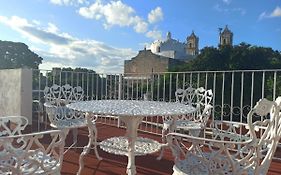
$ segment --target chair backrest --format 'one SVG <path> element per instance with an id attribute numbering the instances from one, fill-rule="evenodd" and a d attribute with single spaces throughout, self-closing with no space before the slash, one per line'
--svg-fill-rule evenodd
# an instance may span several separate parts
<path id="1" fill-rule="evenodd" d="M 84 96 L 84 92 L 82 88 L 80 86 L 74 87 L 73 87 L 68 84 L 66 84 L 62 86 L 60 86 L 56 84 L 55 84 L 50 87 L 45 87 L 44 91 L 45 101 L 49 102 L 58 106 L 63 106 L 70 103 L 71 102 L 75 101 L 79 101 L 83 100 Z"/>
<path id="2" fill-rule="evenodd" d="M 281 115 L 280 111 L 281 107 L 281 97 L 278 97 L 274 103 L 274 101 L 270 101 L 266 99 L 261 99 L 254 108 L 250 112 L 247 117 L 248 117 L 249 132 L 253 139 L 253 142 L 256 143 L 256 153 L 252 156 L 257 158 L 255 162 L 255 174 L 266 174 L 269 168 L 278 145 L 281 135 Z M 261 133 L 261 136 L 257 136 L 257 133 Z"/>
<path id="3" fill-rule="evenodd" d="M 63 160 L 63 154 L 65 142 L 65 137 L 66 133 L 61 130 L 52 130 L 48 131 L 26 134 L 15 135 L 9 136 L 0 136 L 0 174 L 60 174 L 61 167 Z"/>
<path id="4" fill-rule="evenodd" d="M 0 137 L 5 136 L 21 135 L 23 130 L 25 129 L 28 124 L 28 119 L 26 117 L 22 116 L 2 116 L 4 117 L 0 117 Z"/>
<path id="5" fill-rule="evenodd" d="M 231 171 L 237 174 L 248 172 L 252 172 L 252 174 L 266 174 L 272 161 L 272 159 L 277 148 L 281 135 L 281 115 L 280 111 L 281 107 L 281 97 L 278 97 L 276 102 L 267 100 L 265 98 L 258 101 L 256 105 L 250 111 L 247 116 L 248 124 L 243 124 L 229 122 L 227 123 L 218 121 L 213 127 L 212 133 L 214 133 L 212 139 L 226 141 L 233 141 L 234 143 L 209 144 L 209 148 L 215 147 L 213 152 L 220 152 L 220 153 L 209 159 L 209 164 L 213 164 L 223 160 L 227 166 L 219 166 L 215 167 L 209 166 L 209 172 L 216 174 L 224 173 Z M 242 125 L 249 131 L 240 135 L 238 131 L 243 128 Z M 247 141 L 249 143 L 243 143 L 243 141 Z M 225 155 L 229 153 L 232 156 Z M 220 158 L 221 154 L 224 155 Z"/>
<path id="6" fill-rule="evenodd" d="M 196 101 L 195 103 L 198 110 L 197 111 L 196 115 L 194 115 L 194 119 L 195 121 L 203 123 L 205 125 L 209 119 L 210 116 L 213 108 L 213 106 L 211 105 L 213 97 L 213 94 L 211 89 L 207 90 L 202 87 L 200 87 L 195 90 L 195 97 Z"/>
<path id="7" fill-rule="evenodd" d="M 73 87 L 68 84 L 61 86 L 55 84 L 50 87 L 45 87 L 44 93 L 45 97 L 45 101 L 44 106 L 50 122 L 52 127 L 59 128 L 71 127 L 73 126 L 74 128 L 72 121 L 74 119 L 81 119 L 85 117 L 83 113 L 81 112 L 75 111 L 70 109 L 65 106 L 66 105 L 73 102 L 83 100 L 84 95 L 84 91 L 83 90 L 80 86 L 74 87 Z"/>
<path id="8" fill-rule="evenodd" d="M 195 90 L 196 100 L 196 102 L 198 106 L 201 110 L 199 111 L 202 112 L 204 108 L 204 107 L 211 104 L 213 98 L 213 94 L 211 89 L 207 90 L 202 87 L 200 87 Z"/>
<path id="9" fill-rule="evenodd" d="M 192 105 L 194 101 L 195 93 L 195 88 L 191 87 L 192 86 L 187 87 L 189 88 L 183 89 L 180 88 L 175 91 L 176 102 L 184 103 L 185 104 Z"/>

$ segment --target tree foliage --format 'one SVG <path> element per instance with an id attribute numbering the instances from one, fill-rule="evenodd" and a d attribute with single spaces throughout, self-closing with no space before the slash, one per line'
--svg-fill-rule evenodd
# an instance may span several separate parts
<path id="1" fill-rule="evenodd" d="M 185 64 L 175 67 L 171 71 L 177 72 L 202 71 L 228 71 L 223 74 L 217 73 L 216 76 L 216 85 L 215 104 L 222 104 L 222 99 L 224 104 L 231 104 L 234 106 L 238 107 L 242 104 L 244 106 L 250 106 L 252 101 L 258 101 L 262 96 L 263 86 L 262 88 L 263 78 L 263 72 L 255 72 L 254 78 L 252 72 L 244 72 L 243 77 L 243 88 L 241 83 L 242 79 L 241 74 L 229 71 L 230 70 L 253 70 L 276 69 L 281 69 L 281 51 L 275 51 L 271 48 L 265 47 L 255 46 L 245 43 L 241 43 L 233 47 L 227 46 L 217 48 L 213 47 L 207 47 L 203 48 L 198 56 Z M 265 91 L 264 94 L 268 99 L 272 99 L 273 89 L 277 95 L 281 93 L 281 85 L 280 76 L 278 73 L 275 77 L 273 73 L 267 73 L 265 77 L 265 82 L 264 87 Z M 212 73 L 208 73 L 208 88 L 213 88 L 213 77 Z M 203 76 L 200 80 L 192 79 L 196 84 L 204 85 L 206 80 Z M 240 120 L 240 113 L 239 111 L 232 115 L 233 120 Z M 232 89 L 233 80 L 235 82 Z M 240 91 L 242 87 L 244 91 Z M 226 117 L 223 119 L 230 119 Z M 216 115 L 220 117 L 220 114 Z M 243 99 L 241 96 L 242 93 Z"/>
<path id="2" fill-rule="evenodd" d="M 43 59 L 35 53 L 30 50 L 26 44 L 7 41 L 1 41 L 0 39 L 0 69 L 22 68 L 31 68 L 38 69 L 39 64 L 41 64 Z"/>
<path id="3" fill-rule="evenodd" d="M 213 47 L 206 47 L 202 49 L 200 54 L 194 59 L 183 65 L 172 68 L 171 72 L 172 71 L 187 71 L 198 70 L 202 71 L 207 70 L 217 70 L 215 71 L 224 70 L 245 70 L 268 69 L 274 69 L 281 68 L 281 54 L 279 51 L 275 51 L 271 48 L 266 47 L 254 46 L 243 42 L 238 45 L 232 47 L 230 46 L 226 46 L 217 48 Z"/>

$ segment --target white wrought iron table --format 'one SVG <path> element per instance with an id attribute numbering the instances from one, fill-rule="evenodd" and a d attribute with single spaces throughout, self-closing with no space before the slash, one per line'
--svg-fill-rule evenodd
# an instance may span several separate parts
<path id="1" fill-rule="evenodd" d="M 67 107 L 75 110 L 84 112 L 88 115 L 107 115 L 118 116 L 122 122 L 124 122 L 126 126 L 126 133 L 124 137 L 113 137 L 105 140 L 99 143 L 100 148 L 107 152 L 112 153 L 119 155 L 124 155 L 128 156 L 127 174 L 132 175 L 136 175 L 135 156 L 139 155 L 143 155 L 151 153 L 158 151 L 161 147 L 160 143 L 154 140 L 146 138 L 141 137 L 137 137 L 137 130 L 139 125 L 142 121 L 144 117 L 167 116 L 175 117 L 195 112 L 196 110 L 194 107 L 185 105 L 185 104 L 173 102 L 140 101 L 134 100 L 94 100 L 92 101 L 84 101 L 68 104 Z M 90 137 L 91 133 L 89 135 L 89 142 L 81 154 L 83 156 L 88 153 L 91 147 L 92 141 Z"/>

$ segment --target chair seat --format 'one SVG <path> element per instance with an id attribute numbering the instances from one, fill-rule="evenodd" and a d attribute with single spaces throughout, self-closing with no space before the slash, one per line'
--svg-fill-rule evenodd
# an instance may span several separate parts
<path id="1" fill-rule="evenodd" d="M 198 122 L 187 120 L 177 120 L 176 123 L 177 128 L 180 129 L 192 130 L 191 129 L 199 130 L 203 128 L 203 124 Z M 170 120 L 167 120 L 169 121 L 164 121 L 163 123 L 164 127 L 163 125 L 164 128 L 169 128 L 169 127 L 172 123 L 174 121 Z"/>
<path id="2" fill-rule="evenodd" d="M 85 127 L 87 124 L 85 118 L 77 118 L 79 119 L 75 119 L 59 120 L 54 122 L 50 124 L 51 126 L 52 127 L 60 129 L 63 128 L 74 128 Z"/>
<path id="3" fill-rule="evenodd" d="M 20 173 L 21 171 L 23 175 L 38 174 L 36 175 L 42 174 L 40 175 L 47 174 L 59 174 L 60 172 L 61 163 L 53 157 L 49 156 L 51 155 L 46 154 L 39 150 L 32 150 L 28 151 L 29 156 L 27 157 L 24 156 L 26 156 L 27 152 L 20 150 L 17 151 L 14 151 L 17 157 L 26 157 L 25 158 L 22 162 L 22 163 L 20 167 Z M 14 173 L 12 172 L 8 166 L 4 167 L 1 167 L 1 175 L 3 172 L 3 175 L 9 175 Z M 15 157 L 11 157 L 8 161 L 18 163 L 18 161 Z M 1 154 L 2 157 L 5 154 Z"/>
<path id="4" fill-rule="evenodd" d="M 186 159 L 178 161 L 177 160 L 175 164 L 173 167 L 173 175 L 193 175 L 197 174 L 204 175 L 208 175 L 208 169 L 206 165 L 201 161 L 200 160 L 199 158 L 195 156 L 189 155 Z"/>
<path id="5" fill-rule="evenodd" d="M 177 119 L 176 124 L 177 129 L 180 129 L 189 131 L 189 134 L 193 136 L 199 136 L 202 129 L 203 129 L 204 125 L 201 123 L 193 121 L 187 120 L 178 120 Z M 167 130 L 172 123 L 172 121 L 170 120 L 168 121 L 166 121 L 162 124 L 164 125 L 163 127 L 164 131 L 165 129 Z"/>
<path id="6" fill-rule="evenodd" d="M 209 173 L 208 166 L 205 162 L 199 159 L 201 158 L 192 154 L 188 154 L 186 159 L 177 161 L 173 167 L 173 175 L 193 175 L 197 174 L 204 175 L 209 175 L 212 173 Z M 241 172 L 241 174 L 247 174 L 249 175 L 254 174 L 254 170 L 253 168 L 249 168 L 246 172 Z M 204 157 L 208 159 L 209 156 L 210 158 L 210 154 L 208 153 L 203 153 Z M 260 171 L 260 175 L 263 175 L 267 173 L 261 172 Z M 225 158 L 227 159 L 226 156 Z M 237 162 L 238 164 L 238 159 Z"/>

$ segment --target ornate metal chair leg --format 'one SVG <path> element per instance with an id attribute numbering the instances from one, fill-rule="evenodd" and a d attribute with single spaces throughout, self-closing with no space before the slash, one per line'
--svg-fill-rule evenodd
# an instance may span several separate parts
<path id="1" fill-rule="evenodd" d="M 88 143 L 88 145 L 84 147 L 83 151 L 80 155 L 79 160 L 79 169 L 77 173 L 77 175 L 80 175 L 82 170 L 84 167 L 84 161 L 83 160 L 85 155 L 89 153 L 90 149 L 90 145 Z"/>
<path id="2" fill-rule="evenodd" d="M 79 160 L 79 169 L 77 173 L 77 175 L 80 175 L 82 170 L 84 167 L 84 162 L 83 160 L 85 155 L 88 154 L 91 148 L 92 144 L 94 144 L 94 149 L 96 156 L 99 160 L 103 160 L 102 159 L 99 155 L 97 149 L 97 139 L 96 137 L 97 133 L 97 129 L 95 125 L 92 121 L 91 119 L 91 115 L 88 113 L 86 113 L 87 124 L 89 133 L 88 138 L 89 136 L 89 141 L 87 145 L 84 147 L 83 151 L 80 155 Z"/>
<path id="3" fill-rule="evenodd" d="M 166 143 L 165 134 L 167 131 L 166 129 L 162 129 L 162 143 Z M 161 147 L 161 151 L 159 157 L 158 155 L 157 160 L 161 160 L 163 156 L 165 147 Z"/>
<path id="4" fill-rule="evenodd" d="M 77 136 L 78 138 L 78 128 L 74 128 L 72 131 L 73 137 L 73 146 L 75 146 L 76 148 L 76 152 L 77 150 L 77 145 L 78 141 Z"/>
<path id="5" fill-rule="evenodd" d="M 94 148 L 95 154 L 98 159 L 98 160 L 102 160 L 102 159 L 99 155 L 97 149 L 97 136 L 96 138 L 97 134 L 97 129 L 95 126 L 93 129 L 94 134 L 93 132 L 93 134 L 94 140 L 93 138 L 94 144 Z"/>

